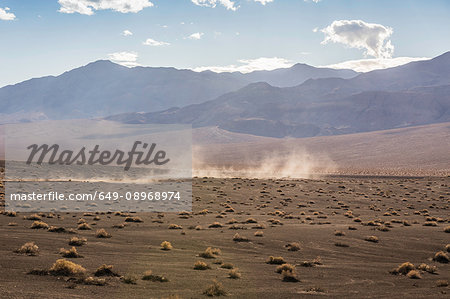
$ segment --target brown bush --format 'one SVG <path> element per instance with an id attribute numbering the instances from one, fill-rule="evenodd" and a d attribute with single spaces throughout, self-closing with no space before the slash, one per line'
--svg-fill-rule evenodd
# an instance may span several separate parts
<path id="1" fill-rule="evenodd" d="M 14 251 L 17 253 L 24 254 L 32 256 L 36 256 L 39 251 L 39 247 L 33 242 L 27 242 L 18 249 Z"/>

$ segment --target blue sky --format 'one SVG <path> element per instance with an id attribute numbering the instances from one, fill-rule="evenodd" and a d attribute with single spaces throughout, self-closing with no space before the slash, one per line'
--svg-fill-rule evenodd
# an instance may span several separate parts
<path id="1" fill-rule="evenodd" d="M 360 70 L 369 64 L 368 69 L 399 64 L 415 58 L 430 58 L 450 50 L 450 1 L 440 0 L 429 1 L 371 0 L 322 0 L 318 2 L 310 0 L 144 0 L 25 0 L 0 0 L 0 35 L 1 39 L 0 58 L 0 86 L 16 83 L 34 77 L 57 74 L 99 59 L 113 59 L 117 62 L 128 65 L 159 66 L 173 66 L 179 68 L 250 71 L 254 69 L 269 69 L 277 67 L 286 67 L 298 62 L 319 66 L 335 65 L 347 61 L 371 59 L 367 62 L 359 61 L 344 65 Z M 133 34 L 123 34 L 126 29 Z"/>

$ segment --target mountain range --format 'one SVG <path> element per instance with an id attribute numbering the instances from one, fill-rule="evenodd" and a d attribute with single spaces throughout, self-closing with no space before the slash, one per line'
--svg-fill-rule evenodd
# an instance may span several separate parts
<path id="1" fill-rule="evenodd" d="M 238 90 L 223 95 L 213 100 L 180 108 L 173 108 L 158 112 L 140 113 L 127 113 L 108 117 L 108 119 L 128 123 L 190 123 L 195 127 L 215 126 L 233 132 L 272 137 L 310 137 L 365 132 L 450 121 L 450 51 L 431 60 L 413 62 L 397 67 L 360 74 L 352 78 L 330 78 L 310 79 L 301 84 L 291 87 L 275 87 L 265 82 L 253 83 Z"/>

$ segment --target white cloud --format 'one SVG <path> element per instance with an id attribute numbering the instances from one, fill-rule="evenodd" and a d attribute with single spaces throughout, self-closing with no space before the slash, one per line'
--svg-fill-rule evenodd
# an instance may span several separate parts
<path id="1" fill-rule="evenodd" d="M 153 40 L 155 39 L 147 38 L 149 39 L 145 39 L 147 40 L 143 42 L 143 45 L 154 46 L 166 46 L 170 45 L 170 43 L 159 41 Z"/>
<path id="2" fill-rule="evenodd" d="M 187 37 L 189 39 L 195 40 L 199 40 L 203 37 L 204 33 L 199 32 L 195 32 L 197 33 L 194 33 Z"/>
<path id="3" fill-rule="evenodd" d="M 273 2 L 273 0 L 255 0 L 253 1 L 258 2 L 262 4 L 262 5 L 266 5 L 268 3 Z"/>
<path id="4" fill-rule="evenodd" d="M 147 0 L 57 0 L 61 7 L 60 6 L 59 12 L 64 13 L 78 13 L 86 15 L 93 15 L 95 10 L 106 10 L 110 9 L 118 12 L 125 13 L 129 13 L 131 12 L 136 13 L 147 7 L 151 7 L 155 5 Z"/>
<path id="5" fill-rule="evenodd" d="M 358 72 L 366 72 L 378 69 L 384 69 L 399 66 L 410 62 L 430 59 L 431 58 L 419 57 L 395 57 L 397 58 L 392 58 L 382 59 L 384 58 L 376 59 L 367 59 L 355 60 L 347 61 L 335 64 L 324 66 L 322 67 L 326 67 L 338 69 L 352 69 Z"/>
<path id="6" fill-rule="evenodd" d="M 224 72 L 236 72 L 247 73 L 260 70 L 272 70 L 282 68 L 287 68 L 292 67 L 293 63 L 287 59 L 275 57 L 271 58 L 262 57 L 255 59 L 242 59 L 238 61 L 241 65 L 216 66 L 197 67 L 192 70 L 199 72 L 203 71 L 208 70 L 219 73 Z"/>
<path id="7" fill-rule="evenodd" d="M 135 52 L 128 52 L 124 51 L 122 52 L 117 52 L 109 54 L 108 55 L 108 59 L 118 64 L 129 67 L 139 66 L 139 63 L 137 63 L 138 54 Z"/>
<path id="8" fill-rule="evenodd" d="M 320 30 L 325 34 L 325 38 L 321 44 L 327 44 L 328 42 L 341 43 L 351 48 L 364 49 L 366 50 L 364 54 L 378 58 L 391 58 L 394 51 L 394 47 L 391 43 L 390 37 L 393 33 L 393 29 L 379 24 L 369 23 L 359 20 L 336 20 L 330 25 Z"/>
<path id="9" fill-rule="evenodd" d="M 6 8 L 0 8 L 0 20 L 3 20 L 7 21 L 14 20 L 16 17 L 14 13 L 10 12 L 10 8 L 8 7 L 4 7 Z"/>
<path id="10" fill-rule="evenodd" d="M 223 6 L 228 10 L 236 11 L 238 7 L 234 5 L 236 3 L 230 0 L 190 0 L 196 5 L 206 7 L 211 7 L 213 8 L 217 6 L 217 4 L 221 4 Z"/>
<path id="11" fill-rule="evenodd" d="M 130 36 L 134 34 L 132 32 L 128 30 L 124 30 L 122 33 L 123 36 Z"/>

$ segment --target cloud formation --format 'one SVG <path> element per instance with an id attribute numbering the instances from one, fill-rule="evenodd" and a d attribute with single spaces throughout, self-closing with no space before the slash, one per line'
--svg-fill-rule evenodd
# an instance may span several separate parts
<path id="1" fill-rule="evenodd" d="M 108 9 L 123 13 L 136 13 L 147 7 L 151 7 L 155 5 L 147 0 L 58 0 L 60 7 L 59 12 L 64 13 L 77 13 L 87 15 L 93 15 L 95 10 L 108 10 Z"/>
<path id="2" fill-rule="evenodd" d="M 216 66 L 197 67 L 192 70 L 199 72 L 208 70 L 219 73 L 224 72 L 234 72 L 249 73 L 254 71 L 263 70 L 272 70 L 282 68 L 289 68 L 294 64 L 289 60 L 282 58 L 274 57 L 270 58 L 262 57 L 255 59 L 242 59 L 238 61 L 241 65 Z"/>
<path id="3" fill-rule="evenodd" d="M 132 32 L 128 30 L 124 30 L 122 33 L 123 36 L 130 36 L 134 34 Z"/>
<path id="4" fill-rule="evenodd" d="M 16 17 L 14 13 L 10 12 L 10 8 L 8 7 L 4 7 L 6 8 L 0 8 L 0 20 L 10 21 L 15 19 Z"/>
<path id="5" fill-rule="evenodd" d="M 333 68 L 338 69 L 352 69 L 358 72 L 367 72 L 378 69 L 384 69 L 398 66 L 406 64 L 410 62 L 417 61 L 426 60 L 431 59 L 424 57 L 398 57 L 394 58 L 382 59 L 384 58 L 376 59 L 370 59 L 352 60 L 330 65 L 324 66 L 323 67 Z"/>
<path id="6" fill-rule="evenodd" d="M 139 63 L 137 63 L 138 54 L 135 52 L 128 52 L 125 51 L 121 52 L 117 52 L 109 54 L 108 55 L 108 59 L 115 63 L 128 67 L 140 66 L 139 65 Z"/>
<path id="7" fill-rule="evenodd" d="M 154 46 L 166 46 L 170 45 L 170 43 L 159 41 L 154 40 L 154 39 L 149 38 L 147 39 L 143 42 L 143 45 Z"/>
<path id="8" fill-rule="evenodd" d="M 340 43 L 352 48 L 365 49 L 365 56 L 372 56 L 376 58 L 391 58 L 394 51 L 394 47 L 391 42 L 390 37 L 393 33 L 393 29 L 379 24 L 371 23 L 367 23 L 361 20 L 336 20 L 330 25 L 320 30 L 325 34 L 325 38 L 322 42 L 322 44 L 326 44 L 330 42 Z"/>
<path id="9" fill-rule="evenodd" d="M 199 32 L 195 32 L 197 33 L 194 33 L 187 37 L 187 39 L 198 40 L 199 40 L 203 37 L 204 33 Z"/>
<path id="10" fill-rule="evenodd" d="M 213 8 L 217 6 L 217 4 L 219 4 L 223 6 L 228 10 L 236 11 L 238 7 L 236 6 L 235 2 L 234 2 L 230 0 L 190 0 L 196 5 L 206 7 L 211 7 Z"/>
<path id="11" fill-rule="evenodd" d="M 253 1 L 258 2 L 262 4 L 263 5 L 267 5 L 265 4 L 275 1 L 273 0 L 255 0 Z"/>

